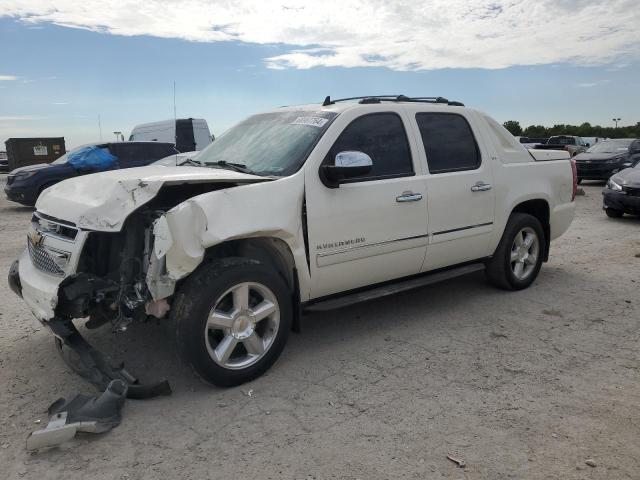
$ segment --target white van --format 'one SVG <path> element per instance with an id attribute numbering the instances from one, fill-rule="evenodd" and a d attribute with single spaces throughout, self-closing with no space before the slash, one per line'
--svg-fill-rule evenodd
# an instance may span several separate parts
<path id="1" fill-rule="evenodd" d="M 211 143 L 214 137 L 211 134 L 206 120 L 200 119 L 189 118 L 185 119 L 168 120 L 141 124 L 134 127 L 128 141 L 149 141 L 168 142 L 175 143 L 177 150 L 181 152 L 196 151 L 201 150 Z"/>

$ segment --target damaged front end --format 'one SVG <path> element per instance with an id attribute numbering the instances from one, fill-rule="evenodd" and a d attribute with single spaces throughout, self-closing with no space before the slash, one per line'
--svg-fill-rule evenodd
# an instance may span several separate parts
<path id="1" fill-rule="evenodd" d="M 50 215 L 49 203 L 34 213 L 28 234 L 27 248 L 9 274 L 9 282 L 15 292 L 22 296 L 37 318 L 52 329 L 64 358 L 74 370 L 102 390 L 113 380 L 124 380 L 129 386 L 127 395 L 131 398 L 141 398 L 170 393 L 169 385 L 165 381 L 144 387 L 120 365 L 116 365 L 86 342 L 73 323 L 74 319 L 87 318 L 86 327 L 92 329 L 108 324 L 114 332 L 124 332 L 132 322 L 143 322 L 152 317 L 163 318 L 170 309 L 171 298 L 181 274 L 167 272 L 166 255 L 174 244 L 166 213 L 197 195 L 246 183 L 241 181 L 204 182 L 149 185 L 141 181 L 136 184 L 143 192 L 131 192 L 130 196 L 120 196 L 121 210 L 116 212 L 118 205 L 111 205 L 108 219 L 77 209 L 75 223 Z M 202 260 L 202 244 L 194 247 L 195 257 L 185 263 L 184 276 Z M 195 214 L 183 228 L 206 230 L 204 215 Z M 191 249 L 180 247 L 184 253 Z M 93 209 L 98 210 L 94 201 Z"/>
<path id="2" fill-rule="evenodd" d="M 78 261 L 77 272 L 65 278 L 59 285 L 56 316 L 67 318 L 89 318 L 86 327 L 96 328 L 109 322 L 115 332 L 125 332 L 130 322 L 147 320 L 147 312 L 151 311 L 161 318 L 170 309 L 167 301 L 161 298 L 160 302 L 153 299 L 146 282 L 150 264 L 150 256 L 153 244 L 153 222 L 164 213 L 144 209 L 131 215 L 120 232 L 89 232 Z M 157 265 L 155 267 L 158 278 L 162 276 L 162 267 Z"/>

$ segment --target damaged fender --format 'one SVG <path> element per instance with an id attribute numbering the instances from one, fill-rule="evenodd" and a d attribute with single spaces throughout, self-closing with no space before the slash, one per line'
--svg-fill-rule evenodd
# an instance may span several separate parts
<path id="1" fill-rule="evenodd" d="M 303 171 L 298 174 L 269 182 L 258 183 L 206 193 L 190 199 L 175 207 L 157 220 L 154 225 L 154 247 L 150 264 L 155 266 L 155 274 L 147 275 L 147 283 L 154 299 L 163 298 L 173 293 L 175 282 L 191 273 L 202 261 L 207 249 L 227 241 L 245 238 L 267 237 L 281 239 L 288 245 L 293 255 L 299 277 L 301 297 L 308 298 L 308 283 L 309 275 L 306 259 L 302 226 L 302 213 L 304 198 L 304 180 Z M 164 273 L 160 274 L 159 266 L 164 261 Z"/>

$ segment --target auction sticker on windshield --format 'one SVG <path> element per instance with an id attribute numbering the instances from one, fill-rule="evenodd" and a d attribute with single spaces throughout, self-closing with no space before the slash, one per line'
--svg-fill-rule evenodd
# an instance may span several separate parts
<path id="1" fill-rule="evenodd" d="M 328 119 L 320 117 L 306 116 L 308 117 L 298 117 L 290 124 L 297 125 L 305 125 L 312 126 L 320 128 L 324 126 L 328 121 Z"/>

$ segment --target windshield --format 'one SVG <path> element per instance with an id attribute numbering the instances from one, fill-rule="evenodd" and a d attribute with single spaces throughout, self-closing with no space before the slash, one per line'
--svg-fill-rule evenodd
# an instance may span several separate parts
<path id="1" fill-rule="evenodd" d="M 195 160 L 206 165 L 221 162 L 241 164 L 253 173 L 265 175 L 286 176 L 296 172 L 304 162 L 310 152 L 337 114 L 333 112 L 321 111 L 283 111 L 255 115 L 248 118 L 225 132 L 199 154 Z"/>
<path id="2" fill-rule="evenodd" d="M 552 137 L 548 140 L 548 144 L 565 145 L 573 145 L 577 144 L 575 138 L 571 137 L 558 136 L 556 137 Z"/>
<path id="3" fill-rule="evenodd" d="M 598 143 L 589 148 L 586 152 L 593 153 L 624 153 L 628 151 L 628 146 L 632 143 L 633 139 L 622 139 L 620 140 L 609 140 Z"/>

